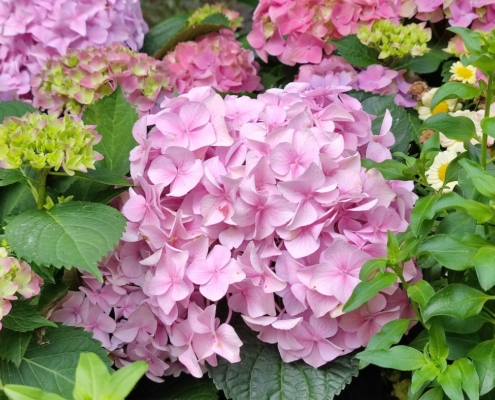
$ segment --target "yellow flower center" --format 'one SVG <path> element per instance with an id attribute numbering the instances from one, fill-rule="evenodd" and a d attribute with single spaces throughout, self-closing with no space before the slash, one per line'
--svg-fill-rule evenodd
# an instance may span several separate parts
<path id="1" fill-rule="evenodd" d="M 449 164 L 444 164 L 439 167 L 438 175 L 439 179 L 443 182 L 445 182 L 446 176 L 446 172 Z"/>
<path id="2" fill-rule="evenodd" d="M 455 73 L 460 77 L 463 79 L 468 80 L 472 78 L 473 78 L 474 74 L 472 70 L 464 66 L 460 66 L 456 69 Z"/>
<path id="3" fill-rule="evenodd" d="M 440 113 L 447 113 L 449 110 L 448 104 L 444 101 L 440 103 L 432 110 L 432 115 L 434 115 Z"/>

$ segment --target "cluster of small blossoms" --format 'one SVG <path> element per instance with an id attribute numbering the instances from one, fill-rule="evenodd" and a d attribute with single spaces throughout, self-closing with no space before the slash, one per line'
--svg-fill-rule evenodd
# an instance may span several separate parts
<path id="1" fill-rule="evenodd" d="M 31 81 L 34 106 L 52 112 L 60 114 L 63 109 L 77 115 L 82 112 L 83 107 L 92 103 L 104 96 L 111 93 L 120 85 L 127 100 L 134 104 L 141 115 L 147 114 L 154 105 L 156 101 L 160 102 L 166 94 L 172 96 L 172 89 L 175 82 L 174 74 L 169 71 L 166 63 L 157 60 L 143 53 L 136 53 L 124 45 L 114 43 L 108 46 L 102 47 L 91 46 L 81 50 L 68 50 L 66 55 L 57 59 L 49 59 L 40 72 Z"/>
<path id="2" fill-rule="evenodd" d="M 122 197 L 118 206 L 128 221 L 126 231 L 118 248 L 99 265 L 104 283 L 84 273 L 81 292 L 71 292 L 52 315 L 55 321 L 83 327 L 94 334 L 112 354 L 118 367 L 142 358 L 150 364 L 149 376 L 153 379 L 186 371 L 198 377 L 204 373 L 206 364 L 216 365 L 218 355 L 232 362 L 239 361 L 239 349 L 242 343 L 229 322 L 233 312 L 240 313 L 262 341 L 277 344 L 285 362 L 301 359 L 316 367 L 366 344 L 382 325 L 395 318 L 414 316 L 406 295 L 398 283 L 384 290 L 357 310 L 343 315 L 342 307 L 359 281 L 359 272 L 365 261 L 386 255 L 387 230 L 396 233 L 405 231 L 415 198 L 412 182 L 386 181 L 378 171 L 361 169 L 361 156 L 378 162 L 391 158 L 389 148 L 394 142 L 391 114 L 386 113 L 379 136 L 371 134 L 371 116 L 364 112 L 359 101 L 344 93 L 350 88 L 336 85 L 313 89 L 306 83 L 292 83 L 284 89 L 272 89 L 254 99 L 229 95 L 223 98 L 209 87 L 198 87 L 183 95 L 163 101 L 161 112 L 141 118 L 134 127 L 133 135 L 139 145 L 130 153 L 132 179 L 136 186 Z M 405 280 L 410 281 L 421 275 L 412 261 L 404 269 Z M 219 301 L 229 306 L 229 315 L 221 320 L 216 314 Z"/>
<path id="3" fill-rule="evenodd" d="M 228 9 L 226 5 L 222 3 L 218 3 L 213 5 L 207 4 L 201 7 L 194 11 L 188 19 L 187 24 L 188 27 L 200 24 L 203 20 L 211 15 L 218 14 L 223 14 L 228 19 L 230 26 L 234 31 L 242 25 L 243 18 L 240 16 L 239 12 L 232 10 Z"/>
<path id="4" fill-rule="evenodd" d="M 8 250 L 4 247 L 0 247 L 0 320 L 9 313 L 12 307 L 11 301 L 19 299 L 15 294 L 19 294 L 26 298 L 30 298 L 39 294 L 41 285 L 43 284 L 43 279 L 33 272 L 30 266 L 25 262 L 16 258 L 8 256 Z M 0 321 L 0 330 L 3 327 Z"/>
<path id="5" fill-rule="evenodd" d="M 115 0 L 103 1 L 69 0 L 37 1 L 29 0 L 2 0 L 0 4 L 0 93 L 9 92 L 13 96 L 29 94 L 31 77 L 38 73 L 47 59 L 65 55 L 68 48 L 81 49 L 92 45 L 101 46 L 115 42 L 124 43 L 134 50 L 138 50 L 142 46 L 144 35 L 148 29 L 143 19 L 139 0 Z"/>
<path id="6" fill-rule="evenodd" d="M 94 131 L 95 126 L 85 125 L 80 121 L 76 121 L 68 115 L 59 118 L 54 114 L 26 113 L 23 117 L 6 117 L 0 127 L 0 168 L 15 169 L 27 164 L 36 169 L 50 168 L 56 171 L 62 168 L 69 175 L 73 175 L 75 171 L 87 172 L 87 168 L 94 169 L 94 162 L 102 159 L 102 155 L 92 149 L 102 138 Z"/>
<path id="7" fill-rule="evenodd" d="M 233 92 L 261 90 L 260 79 L 257 75 L 259 65 L 254 60 L 254 55 L 252 51 L 242 48 L 241 43 L 236 40 L 233 31 L 229 29 L 223 29 L 216 33 L 211 33 L 200 37 L 193 41 L 179 43 L 174 50 L 168 53 L 163 60 L 170 70 L 177 75 L 176 86 L 179 93 L 184 93 L 195 87 L 209 85 L 222 92 Z"/>
<path id="8" fill-rule="evenodd" d="M 276 0 L 261 0 L 254 13 L 252 29 L 247 38 L 250 44 L 265 62 L 269 55 L 276 56 L 282 63 L 290 65 L 312 63 L 318 64 L 321 60 L 323 51 L 329 54 L 334 48 L 327 39 L 338 39 L 351 34 L 356 34 L 360 25 L 371 26 L 375 20 L 390 20 L 396 24 L 404 17 L 409 18 L 413 16 L 415 9 L 413 0 L 327 0 L 323 1 L 311 0 L 304 1 L 296 0 L 290 0 L 281 2 Z"/>
<path id="9" fill-rule="evenodd" d="M 374 48 L 380 51 L 378 58 L 383 59 L 390 57 L 402 58 L 409 55 L 413 57 L 424 55 L 430 51 L 427 44 L 431 39 L 431 28 L 425 28 L 426 23 L 417 24 L 413 23 L 406 25 L 396 24 L 388 20 L 378 20 L 370 27 L 362 25 L 358 30 L 357 36 L 362 43 L 369 47 Z"/>
<path id="10" fill-rule="evenodd" d="M 409 93 L 411 86 L 405 79 L 406 70 L 395 71 L 380 65 L 373 65 L 361 70 L 356 69 L 341 57 L 332 55 L 323 58 L 320 64 L 316 65 L 308 64 L 300 67 L 296 81 L 309 83 L 312 89 L 323 88 L 330 86 L 336 86 L 347 87 L 357 90 L 363 90 L 374 94 L 387 95 L 395 95 L 394 101 L 399 105 L 403 107 L 412 107 L 418 104 Z"/>

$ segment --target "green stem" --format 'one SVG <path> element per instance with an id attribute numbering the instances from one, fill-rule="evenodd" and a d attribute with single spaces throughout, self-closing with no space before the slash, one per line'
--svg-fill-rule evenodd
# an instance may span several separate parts
<path id="1" fill-rule="evenodd" d="M 488 83 L 486 91 L 485 104 L 485 109 L 484 118 L 490 118 L 490 108 L 492 101 L 492 89 L 494 78 L 493 74 L 489 76 Z M 487 160 L 486 159 L 487 146 L 488 136 L 485 132 L 482 133 L 481 150 L 481 168 L 486 169 Z"/>
<path id="2" fill-rule="evenodd" d="M 48 174 L 50 170 L 51 169 L 44 169 L 40 170 L 40 178 L 38 186 L 38 190 L 37 209 L 39 210 L 43 210 L 43 207 L 46 201 L 46 183 Z"/>
<path id="3" fill-rule="evenodd" d="M 35 181 L 32 178 L 28 177 L 26 173 L 23 168 L 20 168 L 20 171 L 22 174 L 26 179 L 26 183 L 27 183 L 34 198 L 36 203 L 38 200 L 38 192 L 37 190 L 31 181 Z"/>

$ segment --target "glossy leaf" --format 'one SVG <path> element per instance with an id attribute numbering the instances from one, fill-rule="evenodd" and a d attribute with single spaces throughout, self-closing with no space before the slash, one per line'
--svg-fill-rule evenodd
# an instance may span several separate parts
<path id="1" fill-rule="evenodd" d="M 435 316 L 444 315 L 454 317 L 462 320 L 480 313 L 486 301 L 495 298 L 485 294 L 478 290 L 463 284 L 456 283 L 449 285 L 435 293 L 429 300 L 426 305 L 423 314 L 425 321 Z"/>
<path id="2" fill-rule="evenodd" d="M 371 281 L 360 282 L 355 288 L 349 299 L 346 303 L 343 309 L 344 312 L 349 312 L 356 309 L 376 295 L 380 291 L 396 282 L 398 276 L 393 273 L 387 272 L 378 272 Z"/>
<path id="3" fill-rule="evenodd" d="M 432 359 L 437 360 L 446 360 L 448 356 L 449 352 L 449 348 L 446 341 L 445 334 L 444 330 L 440 322 L 433 320 L 428 330 L 429 336 L 429 352 Z"/>
<path id="4" fill-rule="evenodd" d="M 149 32 L 146 34 L 141 52 L 145 53 L 151 56 L 160 50 L 160 48 L 181 31 L 186 25 L 189 15 L 185 13 L 181 14 L 175 15 L 163 21 L 151 28 Z"/>
<path id="5" fill-rule="evenodd" d="M 412 393 L 416 393 L 424 384 L 433 381 L 437 377 L 440 372 L 440 370 L 438 366 L 434 364 L 426 364 L 420 369 L 413 372 L 411 383 L 411 389 Z"/>
<path id="6" fill-rule="evenodd" d="M 385 179 L 390 180 L 410 180 L 412 177 L 404 172 L 409 169 L 407 166 L 400 162 L 395 160 L 385 160 L 379 163 L 367 158 L 361 158 L 361 165 L 368 170 L 373 168 L 378 170 L 382 174 Z"/>
<path id="7" fill-rule="evenodd" d="M 495 284 L 495 246 L 491 246 L 489 247 L 484 247 L 480 248 L 478 252 L 474 258 L 474 262 L 475 268 L 479 281 L 481 287 L 486 291 L 492 288 Z"/>
<path id="8" fill-rule="evenodd" d="M 458 369 L 456 365 L 448 365 L 446 369 L 439 374 L 437 378 L 438 383 L 442 386 L 442 388 L 447 395 L 452 400 L 464 400 L 464 396 L 462 392 L 461 379 L 462 378 L 460 370 Z"/>
<path id="9" fill-rule="evenodd" d="M 475 163 L 468 159 L 463 159 L 458 162 L 466 171 L 470 179 L 472 179 L 473 183 L 476 188 L 481 194 L 495 200 L 495 177 L 491 175 L 482 169 L 479 164 Z"/>
<path id="10" fill-rule="evenodd" d="M 389 349 L 384 349 L 365 351 L 355 355 L 360 360 L 380 366 L 380 367 L 396 369 L 402 371 L 411 371 L 422 368 L 426 363 L 424 356 L 420 351 L 407 346 L 396 346 Z"/>
<path id="11" fill-rule="evenodd" d="M 452 237 L 459 239 L 463 237 L 467 234 L 471 234 L 475 231 L 477 223 L 467 212 L 463 211 L 457 211 L 450 214 L 442 220 L 436 229 L 435 234 L 447 234 Z"/>
<path id="12" fill-rule="evenodd" d="M 462 27 L 449 27 L 448 30 L 460 36 L 463 40 L 465 46 L 469 53 L 473 55 L 479 55 L 481 51 L 481 45 L 482 45 L 480 32 L 474 31 L 470 29 Z"/>
<path id="13" fill-rule="evenodd" d="M 466 358 L 461 359 L 457 360 L 452 364 L 458 368 L 461 374 L 461 384 L 462 388 L 469 398 L 469 400 L 479 400 L 479 378 L 475 368 L 473 364 L 470 360 Z"/>
<path id="14" fill-rule="evenodd" d="M 430 195 L 430 196 L 421 197 L 416 201 L 414 209 L 411 212 L 411 219 L 410 223 L 409 228 L 414 235 L 417 236 L 419 235 L 422 225 L 424 221 L 433 219 L 435 216 L 435 212 L 433 212 L 433 205 L 439 200 L 439 196 Z"/>
<path id="15" fill-rule="evenodd" d="M 473 361 L 475 367 L 480 381 L 480 394 L 483 395 L 491 391 L 495 386 L 495 339 L 485 341 L 479 344 L 471 351 L 469 355 Z"/>
<path id="16" fill-rule="evenodd" d="M 93 170 L 89 169 L 87 173 L 75 172 L 74 178 L 91 181 L 103 184 L 113 186 L 120 186 L 129 187 L 134 185 L 131 182 L 124 178 L 102 167 L 98 167 L 97 169 Z"/>
<path id="17" fill-rule="evenodd" d="M 431 110 L 438 106 L 440 102 L 450 99 L 456 99 L 458 98 L 466 100 L 472 99 L 481 95 L 481 91 L 478 87 L 468 84 L 461 83 L 457 82 L 448 82 L 439 88 L 436 93 L 435 93 L 431 102 Z"/>
<path id="18" fill-rule="evenodd" d="M 418 255 L 425 253 L 429 253 L 440 263 L 446 267 L 453 270 L 460 271 L 473 267 L 473 259 L 478 251 L 477 247 L 466 245 L 458 239 L 449 235 L 441 234 L 436 234 L 429 237 L 418 247 Z"/>
<path id="19" fill-rule="evenodd" d="M 442 388 L 438 386 L 426 392 L 420 399 L 421 400 L 443 400 L 444 394 Z"/>
<path id="20" fill-rule="evenodd" d="M 27 386 L 19 385 L 6 385 L 3 389 L 10 400 L 67 400 L 62 397 L 56 394 L 52 393 L 47 393 L 40 389 Z"/>
<path id="21" fill-rule="evenodd" d="M 387 261 L 387 258 L 377 258 L 379 259 L 375 259 L 367 261 L 362 267 L 359 273 L 359 279 L 363 281 L 368 280 L 371 274 L 379 270 L 381 271 L 385 270 L 386 265 Z"/>
<path id="22" fill-rule="evenodd" d="M 420 280 L 411 285 L 407 289 L 407 293 L 410 299 L 418 303 L 421 309 L 424 310 L 425 306 L 428 301 L 435 293 L 433 287 L 427 282 L 423 280 Z"/>
<path id="23" fill-rule="evenodd" d="M 424 130 L 428 129 L 435 130 L 444 134 L 448 138 L 459 141 L 464 141 L 472 138 L 477 137 L 476 130 L 474 123 L 472 120 L 466 117 L 455 117 L 445 113 L 440 113 L 432 116 L 425 120 L 421 128 Z"/>

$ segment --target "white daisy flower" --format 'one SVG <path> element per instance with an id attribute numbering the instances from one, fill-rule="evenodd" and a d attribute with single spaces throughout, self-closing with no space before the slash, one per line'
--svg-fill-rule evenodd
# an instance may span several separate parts
<path id="1" fill-rule="evenodd" d="M 450 151 L 439 152 L 435 158 L 432 165 L 426 173 L 427 181 L 431 187 L 438 191 L 443 187 L 443 192 L 450 192 L 457 185 L 457 181 L 449 182 L 444 186 L 446 178 L 446 172 L 449 164 L 457 157 L 457 153 Z"/>
<path id="2" fill-rule="evenodd" d="M 469 66 L 464 66 L 461 61 L 457 61 L 451 66 L 450 71 L 452 73 L 451 80 L 471 84 L 475 84 L 477 80 L 476 77 L 477 70 L 475 67 L 468 65 Z"/>

